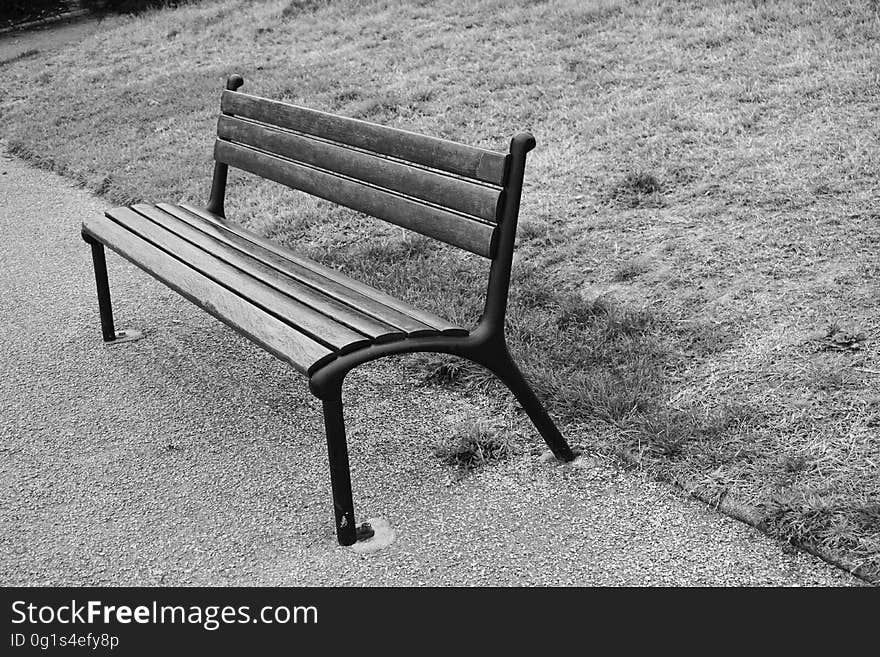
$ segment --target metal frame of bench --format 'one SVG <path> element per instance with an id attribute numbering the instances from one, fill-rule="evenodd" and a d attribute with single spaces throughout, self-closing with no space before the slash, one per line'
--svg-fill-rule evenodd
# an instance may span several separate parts
<path id="1" fill-rule="evenodd" d="M 527 153 L 536 146 L 533 136 L 524 132 L 511 139 L 509 153 L 503 154 L 239 93 L 243 78 L 232 74 L 223 93 L 215 152 L 215 165 L 209 202 L 204 210 L 185 205 L 134 206 L 107 211 L 105 220 L 84 220 L 81 234 L 91 248 L 95 272 L 103 340 L 109 343 L 139 338 L 139 332 L 117 332 L 114 327 L 104 251 L 105 244 L 308 376 L 310 391 L 322 401 L 338 543 L 348 546 L 372 534 L 368 527 L 356 526 L 342 400 L 344 376 L 356 366 L 385 356 L 416 352 L 440 352 L 468 359 L 491 370 L 512 392 L 556 458 L 569 462 L 575 456 L 511 357 L 506 344 L 504 330 L 516 230 Z M 132 237 L 117 226 L 163 212 L 216 223 L 223 230 L 225 226 L 224 198 L 229 165 L 239 168 L 417 231 L 491 259 L 484 310 L 476 327 L 470 331 L 451 328 L 380 336 L 331 348 L 322 344 L 317 358 L 293 357 L 231 320 L 224 312 L 149 263 L 145 264 L 131 245 Z M 311 347 L 322 335 L 302 329 L 304 342 Z M 329 328 L 336 320 L 330 315 L 324 319 Z M 281 255 L 290 254 L 284 249 L 268 246 Z M 237 290 L 244 302 L 256 303 Z M 272 243 L 252 237 L 264 247 Z"/>

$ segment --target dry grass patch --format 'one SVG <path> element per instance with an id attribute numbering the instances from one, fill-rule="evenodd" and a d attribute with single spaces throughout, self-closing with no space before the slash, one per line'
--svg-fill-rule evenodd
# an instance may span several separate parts
<path id="1" fill-rule="evenodd" d="M 467 472 L 483 467 L 494 462 L 506 459 L 514 453 L 514 447 L 510 438 L 502 429 L 497 428 L 484 421 L 462 423 L 454 430 L 449 444 L 436 447 L 433 454 L 446 464 Z"/>

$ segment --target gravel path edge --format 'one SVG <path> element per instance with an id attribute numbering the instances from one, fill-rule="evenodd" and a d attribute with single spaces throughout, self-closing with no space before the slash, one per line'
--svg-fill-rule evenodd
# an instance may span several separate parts
<path id="1" fill-rule="evenodd" d="M 704 503 L 712 509 L 752 527 L 772 538 L 783 542 L 823 560 L 827 563 L 840 569 L 870 585 L 877 586 L 880 582 L 868 576 L 859 565 L 848 559 L 843 555 L 836 555 L 813 545 L 800 541 L 787 541 L 782 537 L 766 531 L 761 513 L 756 507 L 731 494 L 724 494 L 720 500 L 714 499 L 704 492 L 693 479 L 679 476 L 657 477 L 657 479 L 672 484 L 694 498 Z M 636 456 L 624 448 L 613 448 L 612 453 L 630 467 L 639 468 L 641 464 Z"/>

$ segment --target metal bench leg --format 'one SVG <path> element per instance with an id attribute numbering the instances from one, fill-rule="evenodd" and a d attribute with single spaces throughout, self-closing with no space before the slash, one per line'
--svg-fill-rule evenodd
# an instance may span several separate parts
<path id="1" fill-rule="evenodd" d="M 142 333 L 138 330 L 130 329 L 119 331 L 115 330 L 104 248 L 103 244 L 83 234 L 83 239 L 88 243 L 91 249 L 96 281 L 102 336 L 105 343 L 109 345 L 133 341 L 143 337 Z"/>
<path id="2" fill-rule="evenodd" d="M 570 447 L 528 384 L 524 376 L 511 358 L 507 356 L 504 362 L 496 364 L 494 372 L 513 393 L 556 458 L 565 462 L 573 460 L 575 456 Z"/>
<path id="3" fill-rule="evenodd" d="M 104 249 L 101 243 L 90 240 L 86 240 L 91 249 L 96 281 L 99 309 L 103 340 L 110 343 L 116 339 L 110 294 Z"/>
<path id="4" fill-rule="evenodd" d="M 352 545 L 359 540 L 370 538 L 373 534 L 372 528 L 366 523 L 356 528 L 351 485 L 349 460 L 345 432 L 341 394 L 341 390 L 330 396 L 322 398 L 324 419 L 327 441 L 336 528 L 338 543 L 344 546 Z"/>

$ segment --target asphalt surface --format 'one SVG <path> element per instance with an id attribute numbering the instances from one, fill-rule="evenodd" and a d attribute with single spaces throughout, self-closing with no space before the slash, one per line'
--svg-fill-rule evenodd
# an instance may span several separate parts
<path id="1" fill-rule="evenodd" d="M 94 33 L 100 29 L 100 21 L 85 15 L 49 21 L 42 25 L 38 24 L 28 29 L 18 29 L 0 32 L 0 63 L 19 57 L 26 56 L 29 52 L 37 51 L 41 52 L 54 49 L 65 44 L 82 39 Z"/>
<path id="2" fill-rule="evenodd" d="M 653 483 L 602 458 L 585 459 L 582 467 L 560 466 L 541 458 L 541 444 L 528 424 L 514 417 L 512 427 L 522 431 L 522 451 L 511 459 L 463 477 L 432 454 L 434 446 L 449 443 L 456 423 L 481 418 L 498 406 L 488 397 L 471 397 L 425 385 L 394 362 L 360 368 L 347 379 L 345 395 L 357 516 L 383 518 L 396 535 L 391 545 L 369 553 L 339 546 L 334 538 L 326 454 L 319 405 L 308 391 L 305 379 L 117 256 L 107 252 L 117 327 L 143 329 L 144 340 L 110 347 L 102 345 L 89 251 L 78 235 L 82 217 L 103 211 L 106 204 L 63 180 L 5 155 L 0 156 L 0 345 L 0 585 L 490 585 L 849 586 L 861 581 L 814 557 L 785 546 L 663 484 Z"/>

